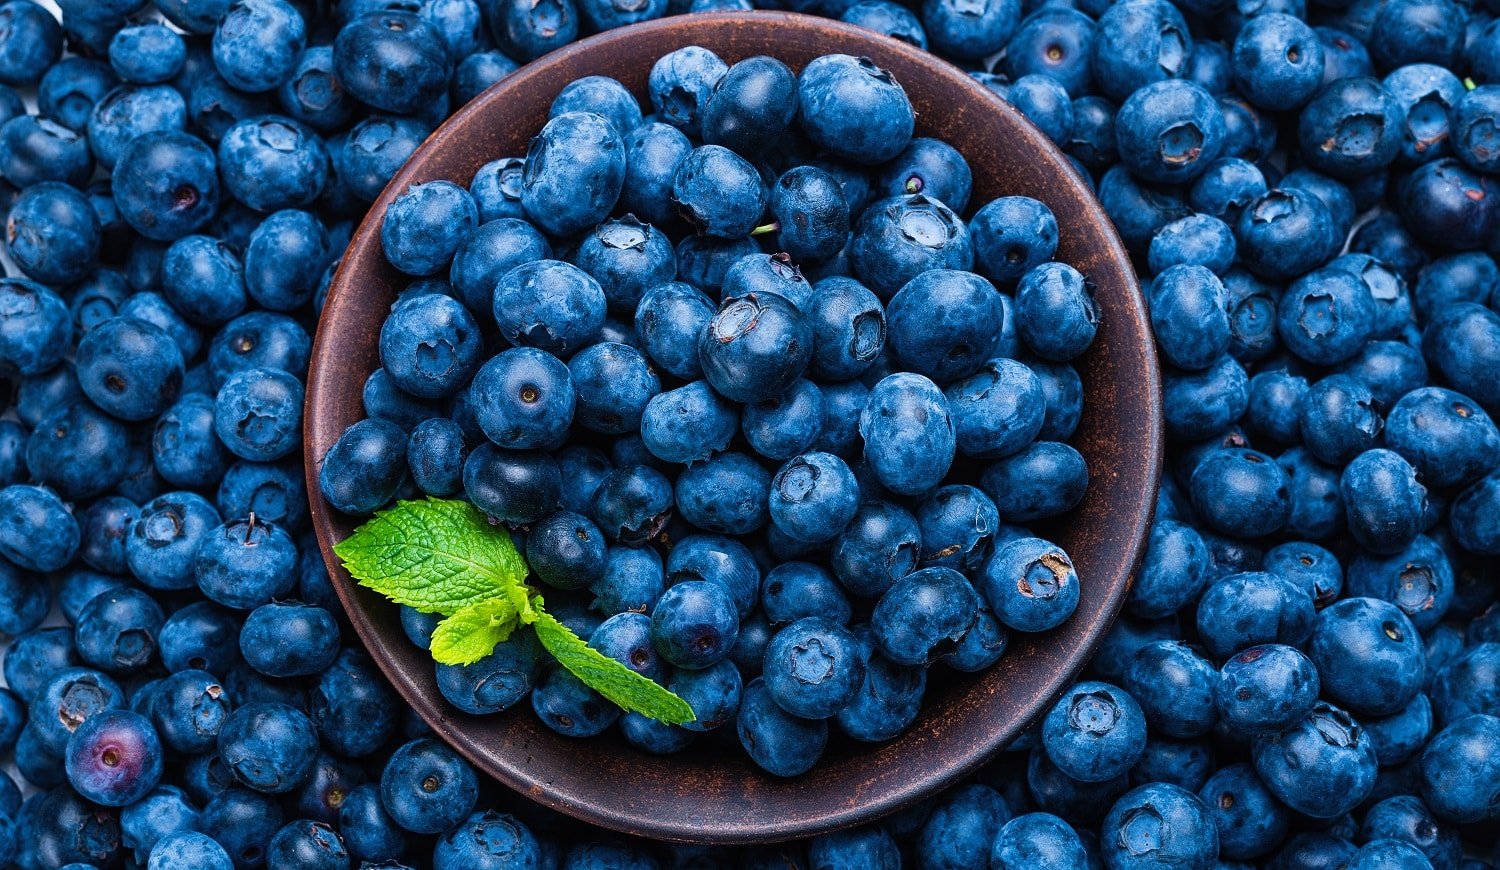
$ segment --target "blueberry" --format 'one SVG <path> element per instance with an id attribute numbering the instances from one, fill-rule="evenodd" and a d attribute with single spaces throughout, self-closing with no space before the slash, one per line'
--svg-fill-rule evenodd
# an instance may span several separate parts
<path id="1" fill-rule="evenodd" d="M 214 152 L 198 139 L 180 131 L 169 130 L 149 133 L 133 139 L 120 156 L 113 174 L 114 197 L 122 218 L 141 235 L 157 241 L 174 241 L 204 226 L 217 209 L 219 192 Z"/>
<path id="2" fill-rule="evenodd" d="M 976 783 L 955 788 L 940 799 L 917 834 L 916 848 L 925 866 L 936 868 L 955 868 L 971 866 L 986 866 L 994 833 L 1001 825 L 1010 820 L 1010 810 L 1004 798 L 992 788 Z"/>
<path id="3" fill-rule="evenodd" d="M 806 370 L 813 353 L 812 329 L 806 318 L 791 302 L 776 294 L 752 293 L 744 297 L 727 299 L 698 338 L 698 357 L 708 383 L 720 394 L 734 401 L 745 402 L 765 401 L 784 392 Z"/>
<path id="4" fill-rule="evenodd" d="M 565 669 L 558 668 L 541 680 L 531 694 L 531 700 L 534 711 L 543 724 L 560 734 L 571 737 L 589 737 L 600 733 L 615 723 L 622 711 Z"/>
<path id="5" fill-rule="evenodd" d="M 830 454 L 814 452 L 800 455 L 783 465 L 771 482 L 769 510 L 771 520 L 782 532 L 797 540 L 812 543 L 830 540 L 838 535 L 853 517 L 858 505 L 858 486 L 844 461 Z"/>
<path id="6" fill-rule="evenodd" d="M 463 478 L 465 494 L 490 517 L 501 522 L 523 524 L 539 520 L 553 510 L 559 497 L 561 484 L 557 463 L 548 455 L 535 451 L 506 451 L 486 442 L 472 451 L 464 464 Z"/>
<path id="7" fill-rule="evenodd" d="M 226 190 L 236 199 L 253 209 L 265 212 L 308 206 L 316 200 L 327 182 L 329 158 L 321 139 L 309 128 L 290 118 L 273 115 L 242 120 L 226 131 L 218 146 L 219 165 Z"/>
<path id="8" fill-rule="evenodd" d="M 842 585 L 857 596 L 880 596 L 895 582 L 915 569 L 919 557 L 922 540 L 917 522 L 906 510 L 891 503 L 875 501 L 862 504 L 836 540 L 831 558 L 831 566 Z"/>
<path id="9" fill-rule="evenodd" d="M 769 193 L 769 209 L 777 225 L 779 242 L 793 260 L 801 262 L 817 262 L 833 259 L 843 249 L 849 237 L 851 218 L 851 211 L 837 178 L 828 172 L 813 165 L 804 165 L 790 168 L 778 178 Z"/>
<path id="10" fill-rule="evenodd" d="M 223 686 L 208 672 L 201 670 L 182 670 L 167 677 L 153 697 L 149 713 L 162 742 L 176 752 L 199 753 L 215 749 L 218 734 L 232 709 L 232 702 Z"/>
<path id="11" fill-rule="evenodd" d="M 1102 782 L 1112 779 L 1130 768 L 1139 757 L 1145 740 L 1145 719 L 1140 707 L 1130 695 L 1109 684 L 1085 681 L 1076 685 L 1052 706 L 1042 724 L 1042 744 L 1052 762 L 1073 779 L 1088 782 Z"/>
<path id="12" fill-rule="evenodd" d="M 695 381 L 682 387 L 652 396 L 645 406 L 640 422 L 641 439 L 652 455 L 664 461 L 691 465 L 708 459 L 714 454 L 727 448 L 738 427 L 738 420 L 734 406 L 713 390 L 707 381 Z"/>
<path id="13" fill-rule="evenodd" d="M 306 40 L 306 24 L 297 9 L 282 0 L 234 0 L 228 7 L 213 32 L 213 59 L 216 70 L 237 89 L 252 93 L 272 90 L 290 78 Z"/>
<path id="14" fill-rule="evenodd" d="M 1351 77 L 1332 82 L 1301 109 L 1298 128 L 1300 154 L 1312 169 L 1337 178 L 1352 179 L 1382 170 L 1396 159 L 1402 148 L 1401 138 L 1403 130 L 1402 108 L 1391 94 L 1375 78 Z"/>
<path id="15" fill-rule="evenodd" d="M 164 836 L 151 848 L 146 870 L 161 870 L 181 866 L 189 866 L 206 870 L 231 870 L 234 866 L 225 850 L 218 842 L 206 835 L 195 831 L 179 831 Z"/>
<path id="16" fill-rule="evenodd" d="M 1287 473 L 1267 455 L 1245 448 L 1227 448 L 1215 451 L 1202 461 L 1192 475 L 1191 487 L 1194 505 L 1211 528 L 1238 537 L 1256 537 L 1278 531 L 1288 522 L 1293 507 Z"/>
<path id="17" fill-rule="evenodd" d="M 247 616 L 240 635 L 240 645 L 245 661 L 261 673 L 274 677 L 308 676 L 319 673 L 332 663 L 338 652 L 338 625 L 332 614 L 320 607 L 295 601 L 262 604 Z"/>
<path id="18" fill-rule="evenodd" d="M 486 9 L 492 10 L 489 17 L 491 29 L 496 41 L 507 54 L 523 61 L 529 61 L 575 40 L 579 30 L 578 10 L 573 0 L 550 0 L 535 4 L 527 0 L 506 0 Z"/>
<path id="19" fill-rule="evenodd" d="M 1244 649 L 1226 661 L 1219 678 L 1216 693 L 1217 706 L 1226 723 L 1243 732 L 1255 734 L 1279 731 L 1291 727 L 1311 710 L 1320 686 L 1318 671 L 1307 657 L 1292 647 L 1279 644 L 1268 644 Z"/>
<path id="20" fill-rule="evenodd" d="M 1456 156 L 1467 165 L 1482 172 L 1493 172 L 1500 164 L 1500 152 L 1497 147 L 1495 120 L 1500 110 L 1500 89 L 1490 83 L 1461 94 L 1455 105 L 1449 106 L 1448 126 L 1451 131 L 1451 147 Z"/>
<path id="21" fill-rule="evenodd" d="M 719 583 L 700 581 L 677 584 L 669 588 L 656 603 L 652 611 L 651 626 L 652 643 L 661 656 L 676 666 L 695 668 L 708 667 L 723 659 L 732 647 L 738 631 L 738 612 L 731 594 Z"/>
<path id="22" fill-rule="evenodd" d="M 601 116 L 588 112 L 571 112 L 551 118 L 532 142 L 526 157 L 521 198 L 525 213 L 547 232 L 557 236 L 568 236 L 595 226 L 609 214 L 620 194 L 625 177 L 625 149 L 620 133 Z"/>
<path id="23" fill-rule="evenodd" d="M 1186 866 L 1199 865 L 1208 866 L 1220 849 L 1219 831 L 1208 807 L 1198 796 L 1180 787 L 1165 783 L 1151 783 L 1127 792 L 1111 807 L 1101 827 L 1101 844 L 1108 866 L 1123 868 L 1151 867 L 1166 863 Z"/>
<path id="24" fill-rule="evenodd" d="M 416 119 L 375 115 L 357 122 L 349 131 L 342 149 L 333 154 L 335 173 L 341 184 L 347 185 L 351 196 L 364 201 L 373 201 L 383 187 L 422 141 L 430 129 Z"/>
<path id="25" fill-rule="evenodd" d="M 1139 88 L 1153 82 L 1177 77 L 1185 72 L 1193 47 L 1193 41 L 1182 15 L 1175 7 L 1161 0 L 1127 0 L 1108 7 L 1099 18 L 1097 26 L 1098 37 L 1093 44 L 1091 68 L 1095 79 L 1109 98 L 1119 101 L 1126 99 Z"/>
<path id="26" fill-rule="evenodd" d="M 858 220 L 849 249 L 850 262 L 861 281 L 883 299 L 889 299 L 909 281 L 928 269 L 970 269 L 974 260 L 974 246 L 967 227 L 947 205 L 924 194 L 909 194 L 882 199 L 867 207 Z"/>
<path id="27" fill-rule="evenodd" d="M 1461 823 L 1477 822 L 1495 818 L 1497 810 L 1493 789 L 1493 773 L 1486 764 L 1500 738 L 1500 720 L 1488 715 L 1472 715 L 1453 721 L 1435 735 L 1418 760 L 1421 794 L 1438 818 Z"/>
<path id="28" fill-rule="evenodd" d="M 471 233 L 479 220 L 478 208 L 469 192 L 458 185 L 445 181 L 435 181 L 410 186 L 387 207 L 381 226 L 382 249 L 388 261 L 403 273 L 419 276 L 435 275 L 448 266 L 462 241 Z"/>
<path id="29" fill-rule="evenodd" d="M 965 577 L 951 568 L 933 567 L 911 572 L 897 580 L 881 596 L 871 617 L 874 645 L 881 654 L 897 664 L 924 665 L 934 660 L 960 639 L 973 623 L 980 605 L 979 596 Z"/>
<path id="30" fill-rule="evenodd" d="M 622 138 L 641 123 L 640 106 L 627 89 L 618 81 L 607 76 L 583 76 L 567 84 L 554 100 L 549 110 L 549 118 L 570 112 L 592 112 L 603 117 L 612 124 Z"/>
<path id="31" fill-rule="evenodd" d="M 289 535 L 280 527 L 251 518 L 227 522 L 210 530 L 206 518 L 191 501 L 176 505 L 162 498 L 160 507 L 148 504 L 132 533 L 132 541 L 141 541 L 140 560 L 157 570 L 166 565 L 168 556 L 176 548 L 190 542 L 196 544 L 196 552 L 190 562 L 200 590 L 211 599 L 227 607 L 249 610 L 285 595 L 295 583 L 296 548 Z M 152 545 L 163 549 L 148 550 Z"/>
<path id="32" fill-rule="evenodd" d="M 766 686 L 773 700 L 788 713 L 807 719 L 825 719 L 831 717 L 852 700 L 863 684 L 865 675 L 865 660 L 860 646 L 845 628 L 827 619 L 813 616 L 800 619 L 777 632 L 766 649 L 763 671 Z"/>
<path id="33" fill-rule="evenodd" d="M 926 492 L 948 472 L 956 447 L 956 438 L 947 400 L 931 381 L 919 374 L 897 373 L 882 379 L 874 388 L 860 417 L 860 434 L 865 443 L 864 456 L 881 484 L 905 496 Z"/>
<path id="34" fill-rule="evenodd" d="M 520 194 L 525 160 L 518 157 L 508 157 L 491 161 L 475 172 L 468 189 L 477 210 L 477 219 L 481 225 L 501 218 L 524 219 L 524 211 L 520 203 Z"/>
<path id="35" fill-rule="evenodd" d="M 774 700 L 764 680 L 758 677 L 744 687 L 736 722 L 736 728 L 741 745 L 759 767 L 776 776 L 789 777 L 804 773 L 815 765 L 826 745 L 828 728 L 825 720 L 807 720 L 786 713 Z"/>
<path id="36" fill-rule="evenodd" d="M 1410 544 L 1423 529 L 1428 505 L 1427 490 L 1417 479 L 1417 472 L 1408 462 L 1393 451 L 1382 449 L 1366 450 L 1351 461 L 1339 480 L 1350 533 L 1366 549 L 1378 554 L 1393 554 Z"/>
<path id="37" fill-rule="evenodd" d="M 266 462 L 282 458 L 298 448 L 302 422 L 303 386 L 297 378 L 281 370 L 260 368 L 240 371 L 228 378 L 216 397 L 214 411 L 214 430 L 229 451 L 244 459 Z"/>
<path id="38" fill-rule="evenodd" d="M 1460 393 L 1439 387 L 1425 387 L 1408 392 L 1395 403 L 1387 417 L 1385 433 L 1386 444 L 1413 464 L 1425 484 L 1437 487 L 1465 485 L 1500 463 L 1500 433 L 1484 410 Z"/>
<path id="39" fill-rule="evenodd" d="M 1319 700 L 1305 718 L 1289 730 L 1256 738 L 1253 747 L 1253 760 L 1256 771 L 1273 795 L 1295 811 L 1320 819 L 1334 819 L 1356 806 L 1374 785 L 1376 764 L 1373 746 L 1365 730 L 1344 711 Z"/>
<path id="40" fill-rule="evenodd" d="M 693 148 L 687 137 L 675 128 L 659 122 L 648 121 L 623 134 L 626 158 L 626 172 L 619 203 L 626 211 L 654 224 L 668 224 L 678 216 L 676 210 L 669 197 L 678 166 Z"/>
<path id="41" fill-rule="evenodd" d="M 1182 641 L 1156 641 L 1143 646 L 1135 655 L 1124 672 L 1121 685 L 1139 704 L 1148 723 L 1159 732 L 1171 738 L 1192 738 L 1208 733 L 1219 718 L 1214 705 L 1215 689 L 1218 677 L 1211 664 L 1195 649 Z"/>
<path id="42" fill-rule="evenodd" d="M 210 832 L 222 850 L 237 859 L 242 867 L 260 866 L 270 842 L 284 822 L 284 814 L 279 804 L 269 796 L 242 788 L 228 787 L 207 803 L 200 818 L 200 827 Z"/>
<path id="43" fill-rule="evenodd" d="M 386 421 L 372 419 L 356 423 L 345 432 L 323 458 L 319 479 L 323 496 L 338 510 L 352 514 L 368 514 L 388 503 L 402 483 L 405 470 L 400 460 L 405 456 L 406 435 L 399 427 Z"/>
<path id="44" fill-rule="evenodd" d="M 155 730 L 144 716 L 125 710 L 108 710 L 91 717 L 78 726 L 67 742 L 66 767 L 70 784 L 87 799 L 106 806 L 122 806 L 136 802 L 155 787 L 162 774 L 162 747 Z"/>
<path id="45" fill-rule="evenodd" d="M 1048 441 L 1037 441 L 1019 452 L 1003 458 L 986 468 L 980 478 L 980 486 L 993 498 L 1002 518 L 1017 522 L 1026 522 L 1058 515 L 1069 511 L 1081 501 L 1088 483 L 1088 471 L 1082 455 L 1070 445 Z"/>
<path id="46" fill-rule="evenodd" d="M 316 757 L 317 738 L 311 722 L 302 711 L 284 704 L 269 702 L 255 702 L 237 708 L 224 723 L 216 738 L 220 756 L 238 780 L 256 791 L 274 794 L 288 792 L 302 785 L 311 774 Z"/>
<path id="47" fill-rule="evenodd" d="M 385 744 L 397 726 L 397 702 L 395 694 L 379 673 L 368 655 L 359 650 L 345 649 L 321 675 L 312 690 L 309 702 L 309 715 L 323 744 L 333 751 L 348 757 L 368 756 Z M 504 648 L 520 650 L 525 645 L 519 642 Z"/>
<path id="48" fill-rule="evenodd" d="M 502 334 L 513 344 L 541 349 L 559 356 L 568 355 L 594 340 L 604 322 L 606 298 L 598 282 L 578 267 L 556 260 L 541 259 L 519 265 L 505 273 L 494 290 L 492 312 Z"/>
<path id="49" fill-rule="evenodd" d="M 768 195 L 764 182 L 752 165 L 729 149 L 719 145 L 705 145 L 695 149 L 682 159 L 674 176 L 671 197 L 683 217 L 702 233 L 724 239 L 739 239 L 748 236 L 756 226 L 767 205 Z"/>
<path id="50" fill-rule="evenodd" d="M 787 131 L 797 111 L 798 84 L 796 75 L 782 62 L 772 57 L 756 56 L 738 62 L 717 78 L 702 105 L 699 119 L 703 141 L 711 145 L 724 146 L 743 156 L 754 156 L 763 151 Z"/>
<path id="51" fill-rule="evenodd" d="M 990 865 L 998 870 L 1020 870 L 1025 867 L 1040 870 L 1060 870 L 1087 865 L 1088 856 L 1078 834 L 1063 819 L 1048 813 L 1034 812 L 1013 817 L 1001 827 L 994 838 L 989 855 Z"/>
<path id="52" fill-rule="evenodd" d="M 644 346 L 644 351 L 659 368 L 676 377 L 688 379 L 700 376 L 702 371 L 697 352 L 698 336 L 713 316 L 715 309 L 712 301 L 697 290 L 684 283 L 670 282 L 653 287 L 645 293 L 636 309 L 635 326 Z"/>
<path id="53" fill-rule="evenodd" d="M 605 566 L 605 541 L 598 529 L 586 517 L 567 511 L 557 511 L 532 527 L 526 541 L 527 563 L 540 580 L 556 588 L 577 589 L 589 585 L 602 577 Z"/>
<path id="54" fill-rule="evenodd" d="M 375 784 L 362 784 L 351 790 L 340 807 L 338 818 L 340 832 L 351 855 L 364 861 L 378 861 L 395 858 L 405 852 L 406 842 L 405 833 L 386 812 L 381 802 L 379 786 Z"/>
<path id="55" fill-rule="evenodd" d="M 821 390 L 810 381 L 799 379 L 781 396 L 745 407 L 741 427 L 747 440 L 757 453 L 768 459 L 782 461 L 790 459 L 811 448 L 820 436 L 826 414 Z"/>
<path id="56" fill-rule="evenodd" d="M 894 158 L 907 146 L 914 128 L 914 113 L 905 92 L 890 74 L 865 58 L 831 54 L 815 59 L 801 71 L 797 84 L 797 98 L 801 124 L 812 141 L 837 156 L 861 164 L 878 164 Z"/>
<path id="57" fill-rule="evenodd" d="M 1152 527 L 1145 556 L 1125 604 L 1129 613 L 1145 619 L 1160 619 L 1177 612 L 1196 600 L 1209 580 L 1211 557 L 1203 539 L 1192 526 L 1169 519 L 1158 519 Z"/>
<path id="58" fill-rule="evenodd" d="M 577 265 L 596 279 L 605 290 L 606 301 L 611 310 L 635 312 L 645 292 L 657 286 L 672 281 L 676 273 L 676 259 L 670 240 L 658 229 L 631 216 L 603 222 L 584 238 L 574 259 Z"/>
<path id="59" fill-rule="evenodd" d="M 541 859 L 541 848 L 531 831 L 516 817 L 490 809 L 474 813 L 438 840 L 433 856 L 434 870 L 501 870 L 505 868 L 537 866 Z"/>
<path id="60" fill-rule="evenodd" d="M 158 637 L 165 618 L 160 606 L 150 597 L 135 589 L 123 589 L 100 594 L 83 607 L 76 622 L 75 641 L 80 656 L 88 665 L 116 673 L 126 673 L 144 668 L 155 655 Z"/>
<path id="61" fill-rule="evenodd" d="M 78 553 L 80 542 L 80 530 L 77 522 L 55 493 L 46 488 L 24 485 L 12 485 L 0 490 L 0 554 L 21 568 L 36 571 L 50 571 L 62 568 Z"/>
<path id="62" fill-rule="evenodd" d="M 1421 687 L 1425 664 L 1425 653 L 1418 634 L 1403 612 L 1392 603 L 1369 598 L 1348 598 L 1324 609 L 1315 620 L 1308 653 L 1321 674 L 1324 694 L 1357 713 L 1379 716 L 1394 714 L 1403 708 Z"/>
<path id="63" fill-rule="evenodd" d="M 652 106 L 665 122 L 690 135 L 700 137 L 702 111 L 715 84 L 728 71 L 728 66 L 713 52 L 698 46 L 687 46 L 665 54 L 653 64 L 649 77 L 649 93 Z"/>

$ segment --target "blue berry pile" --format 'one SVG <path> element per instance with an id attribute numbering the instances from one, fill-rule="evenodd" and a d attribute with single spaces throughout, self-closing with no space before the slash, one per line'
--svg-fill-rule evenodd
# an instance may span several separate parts
<path id="1" fill-rule="evenodd" d="M 527 699 L 545 724 L 565 736 L 594 736 L 618 723 L 627 743 L 652 754 L 684 750 L 698 734 L 727 726 L 758 766 L 780 777 L 804 773 L 817 762 L 832 730 L 859 741 L 886 741 L 913 724 L 933 664 L 979 672 L 1000 659 L 1011 631 L 1044 632 L 1066 621 L 1079 601 L 1079 579 L 1065 551 L 1026 528 L 1074 508 L 1088 485 L 1084 458 L 1067 443 L 1082 410 L 1078 376 L 1068 364 L 1091 345 L 1098 322 L 1091 283 L 1074 267 L 1052 260 L 1059 234 L 1053 213 L 1034 198 L 1002 197 L 969 212 L 971 167 L 942 140 L 913 137 L 914 112 L 899 82 L 867 60 L 839 54 L 816 58 L 799 73 L 764 55 L 729 65 L 707 49 L 688 45 L 656 60 L 649 81 L 653 121 L 618 80 L 589 76 L 564 88 L 525 157 L 499 157 L 465 182 L 431 181 L 401 191 L 381 217 L 384 258 L 413 280 L 394 303 L 378 337 L 381 366 L 366 383 L 367 412 L 330 448 L 319 469 L 322 496 L 344 513 L 366 515 L 404 496 L 462 497 L 511 530 L 538 586 L 593 647 L 687 700 L 697 717 L 680 728 L 616 706 L 565 669 L 546 668 L 525 628 L 486 655 L 449 660 L 433 632 L 441 616 L 401 604 L 407 634 L 437 659 L 436 683 L 447 701 L 470 714 L 496 713 Z"/>
<path id="2" fill-rule="evenodd" d="M 1086 673 L 1023 738 L 961 785 L 877 823 L 800 842 L 742 849 L 661 845 L 582 827 L 488 783 L 406 711 L 346 627 L 310 533 L 300 456 L 302 382 L 321 298 L 354 224 L 430 129 L 491 82 L 581 35 L 669 14 L 748 7 L 743 0 L 3 0 L 0 4 L 0 204 L 7 213 L 0 295 L 0 631 L 5 637 L 0 714 L 0 866 L 25 870 L 295 868 L 743 868 L 1422 868 L 1484 870 L 1500 862 L 1500 616 L 1495 576 L 1500 547 L 1500 199 L 1500 6 L 1492 0 L 769 0 L 883 32 L 946 57 L 1009 101 L 1074 159 L 1136 258 L 1162 357 L 1170 460 L 1147 555 L 1122 614 Z M 960 160 L 933 140 L 904 140 L 900 111 L 818 112 L 836 136 L 765 137 L 805 122 L 800 85 L 763 60 L 732 67 L 686 48 L 657 70 L 650 113 L 600 80 L 571 87 L 536 155 L 499 160 L 465 185 L 419 187 L 385 218 L 387 256 L 415 280 L 388 323 L 391 345 L 410 347 L 366 384 L 367 421 L 347 452 L 393 458 L 370 477 L 330 475 L 331 501 L 362 513 L 399 494 L 459 492 L 528 529 L 524 549 L 564 620 L 579 631 L 676 590 L 739 589 L 760 613 L 740 624 L 738 599 L 718 602 L 734 653 L 814 628 L 896 697 L 920 666 L 897 665 L 866 630 L 837 632 L 841 609 L 886 598 L 840 574 L 837 549 L 778 530 L 826 531 L 827 515 L 732 499 L 734 481 L 766 478 L 805 453 L 841 459 L 856 488 L 893 494 L 855 507 L 864 559 L 888 546 L 915 562 L 965 554 L 975 504 L 995 510 L 990 556 L 1042 545 L 1008 531 L 1069 499 L 1066 442 L 1080 387 L 1065 360 L 1082 341 L 1074 279 L 1034 250 L 1048 226 L 1032 204 L 1011 199 L 968 213 Z M 1004 475 L 954 428 L 954 456 L 975 458 L 977 486 L 940 501 L 898 474 L 937 474 L 925 461 L 876 469 L 864 449 L 907 433 L 850 426 L 872 404 L 859 385 L 888 377 L 1040 389 L 1013 412 L 1043 416 Z M 847 356 L 817 343 L 768 403 L 737 349 L 705 367 L 693 337 L 738 290 L 773 327 L 848 331 Z M 930 309 L 897 317 L 899 292 L 969 293 L 971 268 L 998 288 L 1004 315 L 974 370 L 955 375 Z M 494 440 L 463 382 L 485 376 L 499 402 L 511 376 L 534 377 L 539 399 L 571 382 L 572 421 L 560 424 L 547 402 Z M 826 721 L 788 713 L 766 675 L 741 687 L 735 715 L 810 753 Z M 673 394 L 679 413 L 728 422 L 727 432 L 667 425 L 645 438 L 647 406 Z M 438 670 L 447 697 L 493 705 L 506 680 Z M 729 668 L 676 668 L 672 682 L 686 696 L 723 701 Z M 763 583 L 662 583 L 674 558 L 695 577 L 752 568 Z M 688 524 L 730 543 L 758 515 L 765 543 L 688 547 Z M 966 231 L 972 262 L 926 258 L 927 241 Z M 598 643 L 656 653 L 637 618 Z M 565 587 L 602 546 L 606 584 L 586 592 Z M 587 697 L 544 680 L 543 718 Z M 961 589 L 942 565 L 890 580 Z M 484 455 L 490 488 L 468 493 L 463 470 Z M 609 480 L 607 523 L 579 492 Z M 949 665 L 994 653 L 980 643 L 943 650 Z M 922 553 L 931 528 L 960 550 Z M 846 59 L 829 76 L 879 78 Z M 621 544 L 644 531 L 677 546 Z M 681 735 L 638 722 L 638 740 Z M 994 621 L 1027 631 L 1025 607 Z M 521 461 L 503 439 L 535 439 Z M 431 625 L 406 614 L 416 641 Z"/>

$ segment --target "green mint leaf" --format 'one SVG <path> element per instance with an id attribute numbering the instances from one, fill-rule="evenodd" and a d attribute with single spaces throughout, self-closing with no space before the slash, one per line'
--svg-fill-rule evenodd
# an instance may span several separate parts
<path id="1" fill-rule="evenodd" d="M 599 652 L 548 613 L 537 608 L 533 626 L 539 640 L 561 665 L 603 696 L 623 708 L 669 724 L 680 725 L 694 721 L 696 717 L 688 703 L 658 684 Z"/>
<path id="2" fill-rule="evenodd" d="M 448 615 L 485 600 L 505 596 L 522 584 L 528 569 L 505 529 L 491 526 L 481 510 L 463 501 L 430 499 L 422 501 L 405 501 L 377 514 L 333 549 L 359 583 L 401 604 L 423 611 Z"/>
<path id="3" fill-rule="evenodd" d="M 439 622 L 431 638 L 430 651 L 435 662 L 448 665 L 469 665 L 490 654 L 498 644 L 505 642 L 520 623 L 520 618 L 514 605 L 506 598 L 493 598 L 465 607 Z"/>

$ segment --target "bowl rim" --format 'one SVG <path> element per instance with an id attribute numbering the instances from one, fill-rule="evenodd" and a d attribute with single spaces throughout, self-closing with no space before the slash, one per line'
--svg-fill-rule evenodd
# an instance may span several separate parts
<path id="1" fill-rule="evenodd" d="M 643 35 L 700 28 L 785 27 L 816 31 L 828 41 L 826 53 L 878 54 L 882 66 L 892 57 L 946 81 L 947 86 L 967 88 L 1023 140 L 1048 174 L 1068 189 L 1098 238 L 1100 267 L 1118 271 L 1130 289 L 1123 301 L 1131 323 L 1139 328 L 1148 323 L 1143 296 L 1130 257 L 1097 198 L 1060 151 L 1021 114 L 958 67 L 912 45 L 851 24 L 806 14 L 759 10 L 671 16 L 594 34 L 527 63 L 485 90 L 432 131 L 368 208 L 336 269 L 314 337 L 304 408 L 304 471 L 312 525 L 332 586 L 362 645 L 404 701 L 446 743 L 481 770 L 522 796 L 591 824 L 619 832 L 667 841 L 742 845 L 786 841 L 853 826 L 893 813 L 958 782 L 1022 734 L 1066 688 L 1087 663 L 1115 620 L 1143 556 L 1154 513 L 1164 450 L 1161 386 L 1154 339 L 1146 327 L 1141 338 L 1148 364 L 1128 373 L 1141 381 L 1123 387 L 1143 394 L 1144 421 L 1136 436 L 1146 448 L 1131 476 L 1144 476 L 1147 482 L 1124 515 L 1110 514 L 1128 537 L 1121 576 L 1107 578 L 1107 597 L 1097 618 L 1079 631 L 1045 680 L 1027 688 L 1032 714 L 1022 721 L 1011 718 L 939 765 L 890 779 L 853 781 L 857 798 L 813 813 L 775 813 L 751 820 L 708 820 L 702 812 L 678 807 L 666 814 L 656 805 L 616 794 L 617 783 L 595 787 L 592 796 L 561 792 L 549 773 L 512 760 L 506 751 L 489 751 L 460 732 L 490 717 L 468 717 L 446 703 L 436 688 L 429 659 L 425 675 L 411 673 L 385 638 L 360 599 L 374 594 L 356 586 L 332 551 L 338 524 L 350 524 L 322 498 L 318 479 L 322 456 L 343 431 L 323 414 L 340 387 L 325 362 L 343 355 L 340 338 L 324 327 L 346 302 L 361 255 L 379 257 L 381 217 L 397 193 L 418 180 L 433 154 L 449 147 L 509 93 L 530 87 L 556 69 L 597 51 L 631 52 L 631 41 Z M 800 777 L 740 783 L 749 790 L 774 789 L 786 797 L 798 792 Z M 862 744 L 861 758 L 903 741 L 914 729 L 881 744 Z M 1103 472 L 1119 477 L 1113 469 L 1090 471 L 1091 483 Z M 678 46 L 696 44 L 690 35 L 678 41 Z M 581 744 L 548 732 L 552 739 Z M 641 754 L 654 763 L 665 759 Z"/>

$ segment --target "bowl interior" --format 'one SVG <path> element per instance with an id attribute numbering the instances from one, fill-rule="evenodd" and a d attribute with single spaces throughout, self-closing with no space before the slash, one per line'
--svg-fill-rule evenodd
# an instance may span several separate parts
<path id="1" fill-rule="evenodd" d="M 1152 513 L 1161 454 L 1160 396 L 1154 349 L 1130 260 L 1095 199 L 1058 150 L 1020 115 L 958 69 L 903 43 L 839 22 L 784 12 L 686 15 L 604 33 L 540 59 L 495 85 L 437 130 L 384 191 L 358 230 L 332 286 L 316 338 L 306 404 L 306 470 L 319 542 L 343 605 L 362 640 L 398 690 L 442 738 L 499 781 L 543 804 L 608 828 L 667 840 L 728 843 L 768 842 L 807 836 L 878 817 L 924 797 L 965 775 L 1017 736 L 1081 667 L 1115 617 L 1141 553 Z M 600 74 L 616 77 L 645 102 L 647 75 L 657 57 L 693 43 L 713 50 L 729 62 L 759 54 L 773 55 L 797 69 L 819 55 L 838 52 L 867 56 L 896 75 L 917 109 L 917 135 L 940 136 L 964 154 L 973 169 L 975 207 L 1001 195 L 1028 195 L 1049 204 L 1060 222 L 1059 259 L 1075 265 L 1096 284 L 1101 320 L 1097 340 L 1078 366 L 1085 388 L 1085 409 L 1073 443 L 1087 460 L 1092 480 L 1082 505 L 1045 531 L 1070 552 L 1082 580 L 1078 612 L 1062 627 L 1045 635 L 1017 636 L 999 664 L 984 674 L 934 681 L 916 724 L 898 738 L 876 746 L 831 739 L 829 751 L 813 772 L 786 781 L 764 774 L 738 751 L 709 739 L 677 756 L 655 757 L 636 752 L 616 737 L 572 740 L 547 730 L 524 703 L 498 716 L 470 717 L 446 705 L 435 686 L 431 659 L 405 640 L 394 605 L 355 585 L 330 550 L 356 526 L 316 496 L 320 460 L 346 427 L 362 418 L 361 387 L 378 364 L 377 337 L 388 306 L 407 281 L 383 260 L 378 224 L 389 200 L 412 183 L 446 178 L 464 185 L 484 162 L 524 153 L 558 91 L 578 76 Z"/>

